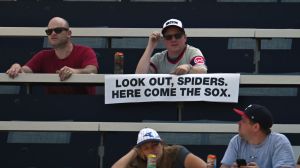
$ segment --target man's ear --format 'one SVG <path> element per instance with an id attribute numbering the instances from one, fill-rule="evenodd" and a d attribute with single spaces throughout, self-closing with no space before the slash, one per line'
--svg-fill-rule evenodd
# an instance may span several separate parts
<path id="1" fill-rule="evenodd" d="M 259 123 L 255 123 L 253 126 L 253 128 L 256 130 L 254 131 L 259 131 L 260 129 L 260 124 Z"/>
<path id="2" fill-rule="evenodd" d="M 70 29 L 67 33 L 69 38 L 71 37 L 72 33 L 72 31 Z"/>

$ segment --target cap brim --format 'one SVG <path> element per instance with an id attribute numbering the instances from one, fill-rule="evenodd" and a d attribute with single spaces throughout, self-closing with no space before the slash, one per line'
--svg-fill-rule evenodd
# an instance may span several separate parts
<path id="1" fill-rule="evenodd" d="M 161 32 L 162 32 L 163 35 L 167 29 L 171 27 L 175 27 L 179 29 L 181 32 L 185 32 L 184 28 L 180 27 L 176 25 L 169 25 L 165 27 L 164 27 Z"/>
<path id="2" fill-rule="evenodd" d="M 161 140 L 159 139 L 147 139 L 149 140 L 145 140 L 137 144 L 136 146 L 138 146 L 138 147 L 148 142 L 161 142 Z"/>
<path id="3" fill-rule="evenodd" d="M 233 111 L 237 113 L 238 115 L 243 116 L 249 118 L 245 113 L 244 111 L 234 108 L 233 107 Z"/>

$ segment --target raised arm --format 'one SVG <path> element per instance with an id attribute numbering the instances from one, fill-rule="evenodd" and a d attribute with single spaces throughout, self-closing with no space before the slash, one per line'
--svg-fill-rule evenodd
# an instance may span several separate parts
<path id="1" fill-rule="evenodd" d="M 151 56 L 158 43 L 158 42 L 161 37 L 160 33 L 158 32 L 153 32 L 149 37 L 148 44 L 137 66 L 136 70 L 136 74 L 144 74 L 149 72 L 150 66 L 150 62 Z"/>

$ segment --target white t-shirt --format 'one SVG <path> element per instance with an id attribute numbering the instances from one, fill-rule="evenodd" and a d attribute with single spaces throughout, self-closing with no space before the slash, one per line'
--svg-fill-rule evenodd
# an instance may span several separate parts
<path id="1" fill-rule="evenodd" d="M 154 74 L 155 73 L 162 74 L 168 74 L 174 72 L 176 68 L 180 65 L 187 64 L 189 64 L 193 66 L 202 66 L 206 68 L 207 68 L 205 64 L 205 59 L 202 53 L 199 49 L 189 45 L 187 45 L 185 49 L 179 54 L 176 60 L 172 60 L 168 57 L 167 50 L 161 51 L 163 52 L 155 53 L 151 58 L 150 64 L 155 70 Z"/>

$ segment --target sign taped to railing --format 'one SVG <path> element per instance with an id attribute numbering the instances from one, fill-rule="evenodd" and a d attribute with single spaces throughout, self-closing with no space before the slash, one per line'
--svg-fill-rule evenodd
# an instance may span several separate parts
<path id="1" fill-rule="evenodd" d="M 105 104 L 126 103 L 144 102 L 163 101 L 169 102 L 174 101 L 199 101 L 222 102 L 238 102 L 240 74 L 235 73 L 231 74 L 226 73 L 224 74 L 191 74 L 185 75 L 155 74 L 139 74 L 105 75 Z"/>

